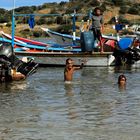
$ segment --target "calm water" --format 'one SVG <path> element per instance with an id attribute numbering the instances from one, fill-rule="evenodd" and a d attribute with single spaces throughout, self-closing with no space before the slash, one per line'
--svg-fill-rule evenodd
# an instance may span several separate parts
<path id="1" fill-rule="evenodd" d="M 77 71 L 74 75 L 74 80 L 72 84 L 64 84 L 63 79 L 63 68 L 40 68 L 37 73 L 24 81 L 14 82 L 8 85 L 0 85 L 1 90 L 0 93 L 0 140 L 139 140 L 140 138 L 140 81 L 140 69 L 126 69 L 128 70 L 109 68 L 85 68 L 81 71 Z M 128 80 L 126 89 L 119 89 L 117 83 L 117 78 L 120 73 L 125 73 Z"/>

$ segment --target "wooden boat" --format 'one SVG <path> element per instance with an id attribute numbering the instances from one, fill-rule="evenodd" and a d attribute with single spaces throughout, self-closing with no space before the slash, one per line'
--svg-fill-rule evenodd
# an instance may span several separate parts
<path id="1" fill-rule="evenodd" d="M 14 41 L 22 44 L 27 44 L 41 46 L 45 46 L 43 47 L 48 46 L 48 44 L 41 42 L 37 41 L 24 38 L 16 36 L 14 37 Z M 8 34 L 3 32 L 2 30 L 0 33 L 5 37 L 11 40 L 12 39 L 11 35 Z"/>
<path id="2" fill-rule="evenodd" d="M 120 61 L 123 59 L 122 56 L 127 59 L 130 60 L 130 58 L 129 56 L 125 54 L 125 50 L 132 45 L 133 41 L 133 39 L 129 38 L 121 38 L 119 42 L 118 43 L 119 47 L 121 48 L 119 53 L 117 52 L 114 58 L 114 55 L 113 51 L 101 53 L 99 52 L 83 52 L 82 53 L 81 48 L 65 47 L 50 47 L 34 45 L 27 44 L 16 42 L 15 43 L 16 47 L 17 46 L 15 50 L 14 50 L 16 55 L 20 57 L 27 56 L 33 57 L 35 61 L 35 62 L 40 64 L 40 66 L 64 66 L 65 64 L 65 60 L 70 57 L 71 58 L 75 61 L 75 65 L 79 65 L 82 61 L 86 61 L 85 66 L 89 67 L 98 66 L 111 66 L 116 65 L 116 59 L 119 63 L 120 64 L 124 62 Z M 108 38 L 110 39 L 106 41 L 111 44 L 113 43 L 107 41 L 116 41 L 116 39 L 112 38 Z M 134 60 L 137 64 L 139 61 L 139 55 L 138 55 L 136 60 Z M 11 43 L 11 40 L 8 40 L 9 43 Z M 133 62 L 127 61 L 131 64 Z M 28 48 L 26 49 L 22 49 L 22 47 L 24 48 Z M 119 61 L 118 57 L 121 58 Z M 23 46 L 19 48 L 18 46 Z M 131 55 L 131 50 L 130 52 L 130 57 Z"/>
<path id="3" fill-rule="evenodd" d="M 24 43 L 22 43 L 18 41 L 16 41 L 15 44 L 15 46 L 13 47 L 18 48 L 22 48 L 20 49 L 26 50 L 33 49 L 42 50 L 46 50 L 46 47 L 42 46 L 32 45 Z M 1 37 L 0 36 L 0 41 L 7 42 L 7 43 L 11 43 L 12 41 L 8 39 Z M 23 48 L 24 48 L 25 49 L 23 49 Z"/>
<path id="4" fill-rule="evenodd" d="M 58 43 L 61 44 L 73 44 L 73 36 L 72 35 L 59 33 L 51 30 L 50 29 L 41 27 L 42 30 L 44 31 L 53 39 Z M 75 37 L 75 40 L 78 45 L 80 42 L 80 37 Z"/>
<path id="5" fill-rule="evenodd" d="M 45 28 L 41 27 L 41 29 L 47 33 L 49 35 L 51 36 L 49 37 L 56 38 L 59 44 L 59 42 L 60 42 L 64 44 L 64 43 L 68 42 L 66 43 L 71 42 L 72 44 L 73 40 L 73 35 L 59 33 L 54 31 L 47 28 Z M 102 38 L 108 40 L 113 40 L 117 41 L 117 37 L 113 36 L 103 35 L 102 33 Z M 80 43 L 80 37 L 77 36 L 75 37 L 76 41 L 75 39 L 76 43 Z"/>
<path id="6" fill-rule="evenodd" d="M 131 38 L 133 39 L 136 38 L 134 39 L 138 38 L 138 40 L 134 40 L 137 42 L 135 43 L 140 43 L 139 39 L 140 37 L 140 32 L 138 31 L 134 31 L 134 35 L 119 36 L 115 36 L 107 35 L 102 34 L 102 42 L 105 47 L 106 45 L 113 48 L 115 47 L 115 42 L 116 42 L 122 39 L 127 38 Z M 50 37 L 54 38 L 58 38 L 57 40 L 59 44 L 59 40 L 61 43 L 66 43 L 66 41 L 71 42 L 72 44 L 73 40 L 73 36 L 71 35 L 59 33 L 54 31 L 47 28 L 43 28 L 41 27 L 42 30 L 46 32 L 46 33 L 50 35 Z M 79 43 L 80 41 L 80 37 L 77 37 L 76 35 L 76 42 Z M 101 44 L 96 44 L 99 45 Z"/>
<path id="7" fill-rule="evenodd" d="M 81 48 L 79 46 L 71 44 L 64 44 L 62 45 L 54 43 L 44 43 L 32 40 L 31 40 L 24 38 L 16 36 L 15 37 L 14 39 L 15 43 L 15 47 L 14 45 L 15 49 L 13 50 L 18 51 L 26 51 L 30 52 L 39 51 L 37 52 L 44 51 L 42 52 L 47 51 L 62 51 L 66 52 L 68 51 L 77 52 L 81 52 Z M 1 34 L 2 34 L 4 38 L 1 38 L 1 40 L 5 40 L 7 42 L 12 42 L 12 38 L 11 35 L 7 34 L 2 31 L 1 30 Z M 24 50 L 23 48 L 24 46 Z"/>
<path id="8" fill-rule="evenodd" d="M 35 62 L 40 64 L 40 66 L 58 66 L 60 67 L 65 65 L 65 60 L 68 58 L 72 58 L 74 60 L 75 64 L 76 65 L 80 65 L 83 61 L 85 62 L 85 66 L 89 67 L 104 66 L 112 66 L 116 63 L 114 63 L 115 57 L 112 56 L 112 52 L 107 52 L 103 53 L 97 52 L 90 53 L 86 53 L 80 52 L 82 53 L 63 52 L 27 52 L 19 51 L 14 53 L 18 56 L 28 56 L 33 57 Z"/>
<path id="9" fill-rule="evenodd" d="M 15 42 L 15 45 L 18 46 L 20 45 L 20 47 L 16 47 L 14 50 L 16 56 L 21 57 L 25 57 L 23 56 L 34 58 L 34 61 L 42 66 L 64 66 L 65 64 L 65 60 L 70 57 L 71 58 L 75 61 L 75 65 L 79 65 L 82 61 L 86 61 L 85 66 L 91 67 L 94 66 L 108 66 L 113 65 L 114 57 L 113 58 L 111 51 L 110 53 L 106 53 L 100 54 L 100 52 L 87 53 L 81 52 L 78 48 L 74 48 L 72 52 L 72 50 L 71 48 L 63 50 L 65 49 L 61 48 L 58 48 L 58 50 L 54 49 L 54 50 L 50 48 L 50 50 L 48 51 L 42 51 L 43 48 L 40 45 L 40 50 L 38 49 L 38 45 L 36 51 L 34 48 L 37 46 L 33 45 L 21 44 L 17 42 Z M 0 38 L 0 41 L 9 43 L 10 46 L 12 41 L 4 38 Z"/>
<path id="10" fill-rule="evenodd" d="M 45 66 L 64 66 L 65 64 L 65 60 L 70 57 L 71 58 L 75 61 L 75 65 L 79 65 L 80 63 L 84 61 L 85 63 L 86 61 L 85 66 L 89 67 L 98 66 L 107 66 L 120 65 L 129 64 L 127 65 L 140 64 L 140 49 L 135 48 L 131 48 L 132 44 L 133 44 L 134 40 L 133 38 L 122 38 L 118 43 L 119 47 L 118 49 L 114 49 L 114 51 L 112 52 L 103 52 L 103 53 L 91 51 L 89 52 L 72 51 L 70 50 L 64 51 L 63 49 L 61 52 L 59 48 L 58 51 L 54 51 L 52 50 L 48 52 L 33 52 L 19 51 L 14 53 L 19 56 L 30 56 L 34 57 L 35 61 L 41 65 Z"/>
<path id="11" fill-rule="evenodd" d="M 29 44 L 23 42 L 23 43 L 19 40 L 18 39 L 15 43 L 14 47 L 14 51 L 16 52 L 20 51 L 33 52 L 51 52 L 49 51 L 53 52 L 51 51 L 58 52 L 67 52 L 72 51 L 70 52 L 74 52 L 78 53 L 76 52 L 81 52 L 81 49 L 75 46 L 76 47 L 70 46 L 64 46 L 66 47 L 62 46 L 63 47 L 59 46 L 56 46 L 56 47 L 50 44 L 50 46 L 41 46 Z M 0 38 L 0 41 L 2 41 L 10 43 L 12 42 L 11 40 L 4 38 Z"/>

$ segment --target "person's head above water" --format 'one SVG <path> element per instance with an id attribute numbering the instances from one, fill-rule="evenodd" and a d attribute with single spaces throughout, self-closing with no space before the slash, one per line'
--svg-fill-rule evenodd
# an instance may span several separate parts
<path id="1" fill-rule="evenodd" d="M 71 58 L 67 58 L 69 59 L 66 59 L 66 66 L 69 68 L 73 66 L 73 60 Z"/>
<path id="2" fill-rule="evenodd" d="M 118 78 L 118 84 L 121 85 L 125 85 L 127 80 L 125 75 L 121 74 Z"/>

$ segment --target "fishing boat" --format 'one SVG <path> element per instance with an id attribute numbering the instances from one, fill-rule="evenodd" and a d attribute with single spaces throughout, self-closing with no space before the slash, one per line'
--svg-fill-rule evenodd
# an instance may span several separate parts
<path id="1" fill-rule="evenodd" d="M 29 52 L 19 51 L 14 53 L 18 56 L 29 56 L 34 58 L 35 62 L 40 64 L 40 66 L 58 66 L 60 67 L 65 65 L 65 60 L 68 58 L 72 58 L 74 60 L 75 64 L 76 65 L 80 65 L 83 61 L 85 62 L 85 66 L 89 67 L 102 66 L 113 66 L 115 64 L 114 61 L 115 58 L 112 55 L 112 53 L 106 53 L 94 52 L 91 54 L 87 53 L 80 53 L 64 52 Z"/>
<path id="2" fill-rule="evenodd" d="M 32 45 L 25 43 L 19 43 L 18 39 L 15 43 L 15 47 L 16 46 L 14 49 L 15 54 L 20 57 L 27 56 L 33 57 L 35 61 L 36 62 L 40 64 L 40 66 L 63 66 L 65 65 L 65 61 L 68 57 L 72 58 L 75 62 L 76 65 L 78 65 L 83 61 L 85 61 L 85 66 L 89 67 L 94 66 L 109 66 L 120 65 L 126 63 L 130 64 L 137 63 L 138 63 L 139 59 L 139 53 L 138 55 L 139 50 L 135 51 L 132 48 L 131 49 L 133 41 L 134 43 L 134 38 L 128 38 L 124 37 L 126 38 L 121 38 L 117 43 L 119 47 L 119 49 L 113 51 L 107 52 L 102 53 L 93 51 L 88 51 L 88 49 L 93 49 L 91 48 L 86 48 L 87 49 L 86 51 L 82 51 L 82 48 L 62 47 L 46 47 L 42 46 Z M 4 41 L 10 43 L 13 41 L 4 38 L 0 38 L 1 41 Z M 84 44 L 82 44 L 86 47 L 86 45 L 89 47 L 88 44 Z M 114 43 L 115 41 L 117 41 L 112 39 Z M 93 46 L 95 46 L 90 44 L 92 48 L 92 45 Z"/>
<path id="3" fill-rule="evenodd" d="M 22 44 L 27 44 L 41 46 L 45 46 L 43 47 L 48 46 L 48 44 L 41 42 L 29 39 L 17 36 L 14 36 L 14 41 Z M 12 39 L 12 36 L 8 34 L 3 32 L 4 31 L 0 31 L 0 34 L 10 40 Z"/>
<path id="4" fill-rule="evenodd" d="M 95 51 L 95 44 L 93 36 L 91 32 L 87 32 L 81 33 L 81 37 L 76 38 L 75 23 L 76 16 L 74 12 L 73 16 L 73 36 L 69 35 L 65 35 L 57 33 L 57 34 L 48 30 L 53 34 L 61 37 L 63 42 L 64 42 L 64 38 L 68 38 L 68 39 L 72 40 L 73 44 L 74 44 L 79 41 L 81 46 L 80 50 L 73 51 L 76 49 L 74 48 L 71 49 L 71 45 L 69 48 L 57 48 L 56 52 L 56 48 L 46 46 L 47 50 L 42 48 L 44 46 L 40 46 L 40 49 L 44 50 L 42 51 L 31 51 L 30 52 L 31 48 L 38 49 L 39 47 L 39 46 L 35 45 L 31 45 L 26 43 L 24 47 L 26 47 L 30 49 L 29 51 L 20 51 L 22 50 L 15 51 L 15 54 L 20 57 L 21 56 L 29 56 L 34 58 L 35 62 L 40 64 L 42 65 L 59 66 L 64 66 L 65 64 L 65 60 L 69 57 L 70 57 L 75 61 L 75 65 L 79 65 L 80 63 L 84 61 L 85 62 L 85 66 L 109 66 L 116 65 L 116 58 L 121 57 L 121 52 L 125 52 L 124 53 L 123 57 L 129 60 L 130 56 L 132 57 L 130 58 L 135 62 L 139 61 L 139 59 L 135 59 L 134 57 L 138 58 L 138 53 L 133 53 L 134 55 L 130 55 L 132 51 L 133 52 L 133 49 L 129 50 L 130 46 L 132 46 L 132 44 L 133 40 L 128 39 L 124 40 L 127 41 L 127 42 L 124 48 L 123 45 L 120 47 L 123 41 L 118 41 L 118 38 L 111 37 L 104 38 L 105 42 L 109 40 L 114 40 L 112 41 L 118 42 L 117 43 L 119 47 L 118 52 L 114 50 L 117 48 L 113 48 L 113 51 L 108 52 L 104 52 L 102 53 L 98 51 Z M 30 27 L 33 28 L 35 24 L 34 23 L 34 16 L 38 15 L 36 14 L 15 14 L 13 10 L 12 23 L 12 37 L 11 44 L 14 49 L 15 41 L 14 42 L 15 36 L 14 32 L 15 24 L 15 16 L 28 16 L 29 18 Z M 131 64 L 131 62 L 130 61 L 125 61 L 127 64 L 127 62 Z M 47 14 L 44 15 L 48 16 Z M 60 16 L 60 15 L 61 14 L 57 15 Z M 129 51 L 129 53 L 126 52 Z M 19 40 L 22 41 L 24 40 Z M 115 54 L 113 53 L 116 52 Z M 120 63 L 121 65 L 121 60 Z"/>
<path id="5" fill-rule="evenodd" d="M 50 28 L 44 28 L 42 27 L 40 28 L 44 31 L 53 39 L 58 43 L 61 44 L 72 44 L 73 42 L 73 35 L 59 33 L 49 29 Z M 77 37 L 74 38 L 77 40 L 75 40 L 78 45 L 80 42 L 80 37 L 75 36 Z"/>
<path id="6" fill-rule="evenodd" d="M 76 52 L 80 52 L 81 50 L 79 46 L 71 44 L 65 44 L 61 45 L 63 44 L 53 43 L 45 43 L 29 39 L 28 39 L 21 37 L 15 36 L 14 39 L 15 43 L 14 47 L 15 49 L 13 50 L 18 51 L 30 51 L 28 52 L 32 51 L 30 52 L 39 51 L 37 52 L 44 51 L 42 52 L 47 51 L 62 51 L 66 52 L 69 51 Z M 1 40 L 5 40 L 7 42 L 11 42 L 12 40 L 12 36 L 8 34 L 3 32 L 2 30 L 1 32 L 0 32 L 3 37 L 2 39 L 1 37 Z"/>
<path id="7" fill-rule="evenodd" d="M 63 66 L 65 65 L 65 61 L 67 58 L 71 58 L 75 61 L 75 65 L 79 65 L 80 63 L 84 61 L 85 62 L 85 66 L 89 67 L 102 66 L 108 66 L 123 65 L 127 64 L 128 65 L 135 65 L 140 66 L 140 49 L 138 48 L 132 48 L 133 40 L 132 38 L 122 38 L 118 43 L 119 48 L 115 48 L 113 52 L 102 52 L 104 53 L 92 51 L 82 52 L 83 51 L 79 52 L 66 51 L 68 52 L 61 51 L 53 52 L 55 51 L 47 52 L 32 52 L 18 51 L 17 50 L 16 55 L 21 56 L 32 56 L 35 60 L 36 62 L 40 64 L 40 66 Z"/>
<path id="8" fill-rule="evenodd" d="M 56 32 L 48 28 L 45 28 L 41 27 L 42 30 L 46 32 L 49 36 L 55 39 L 58 39 L 56 41 L 59 43 L 63 44 L 66 43 L 73 43 L 73 40 L 74 36 L 73 35 L 58 33 L 60 32 Z M 117 38 L 118 37 L 113 36 L 111 36 L 103 35 L 102 33 L 102 38 L 108 40 L 115 40 L 116 42 Z M 75 39 L 75 40 L 77 44 L 80 43 L 80 37 L 76 36 Z"/>

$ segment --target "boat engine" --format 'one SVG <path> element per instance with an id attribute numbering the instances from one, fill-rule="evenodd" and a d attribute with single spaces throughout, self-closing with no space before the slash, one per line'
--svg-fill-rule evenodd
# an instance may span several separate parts
<path id="1" fill-rule="evenodd" d="M 29 75 L 34 73 L 36 70 L 38 66 L 38 64 L 33 61 L 35 60 L 31 59 L 27 62 L 24 62 L 17 57 L 16 56 L 13 52 L 12 48 L 10 43 L 2 42 L 0 42 L 0 60 L 1 68 L 2 70 L 3 66 L 7 67 L 7 68 L 10 72 L 11 68 L 16 68 L 17 72 L 19 72 L 26 76 L 30 76 Z"/>
<path id="2" fill-rule="evenodd" d="M 134 40 L 131 40 L 127 38 L 128 39 L 124 38 L 126 39 L 122 39 L 122 43 L 121 41 L 119 45 L 119 42 L 113 53 L 113 54 L 115 58 L 115 64 L 118 65 L 122 65 L 126 64 L 130 65 L 135 63 L 136 62 L 140 60 L 140 49 L 139 45 L 138 47 L 132 47 L 133 41 Z"/>

